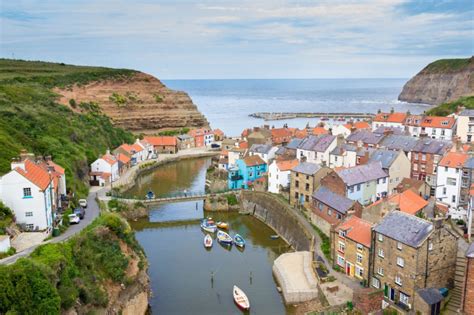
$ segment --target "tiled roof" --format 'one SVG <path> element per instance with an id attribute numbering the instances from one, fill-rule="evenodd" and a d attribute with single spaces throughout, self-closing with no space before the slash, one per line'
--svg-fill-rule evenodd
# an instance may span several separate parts
<path id="1" fill-rule="evenodd" d="M 421 289 L 418 289 L 417 292 L 420 297 L 429 305 L 433 305 L 438 303 L 442 301 L 444 297 L 437 288 L 425 288 Z"/>
<path id="2" fill-rule="evenodd" d="M 306 162 L 302 162 L 293 168 L 292 171 L 305 174 L 308 175 L 312 175 L 314 174 L 321 169 L 321 166 L 318 164 Z"/>
<path id="3" fill-rule="evenodd" d="M 101 157 L 104 161 L 105 161 L 110 165 L 115 165 L 113 164 L 117 163 L 117 159 L 113 155 L 109 154 L 106 154 Z"/>
<path id="4" fill-rule="evenodd" d="M 194 137 L 199 136 L 211 134 L 213 134 L 213 131 L 208 129 L 202 128 L 198 129 L 193 129 L 188 132 L 188 134 Z"/>
<path id="5" fill-rule="evenodd" d="M 329 134 L 329 131 L 327 130 L 323 127 L 315 127 L 314 129 L 313 127 L 312 134 L 315 135 L 322 135 Z"/>
<path id="6" fill-rule="evenodd" d="M 412 150 L 416 145 L 418 141 L 418 139 L 414 137 L 410 136 L 398 135 L 393 135 L 393 134 L 385 137 L 381 143 L 381 146 L 391 150 L 402 150 L 406 152 L 412 151 Z"/>
<path id="7" fill-rule="evenodd" d="M 374 206 L 379 204 L 385 202 L 392 204 L 397 205 L 400 210 L 401 211 L 408 214 L 414 215 L 427 206 L 429 202 L 417 194 L 417 193 L 410 189 L 408 189 L 401 193 L 394 194 L 386 199 L 381 199 L 367 207 L 368 208 L 374 207 Z"/>
<path id="8" fill-rule="evenodd" d="M 416 152 L 420 152 L 424 153 L 433 154 L 443 155 L 452 147 L 453 143 L 449 141 L 445 141 L 432 139 L 427 139 L 423 138 L 418 140 L 416 144 L 413 148 L 412 151 Z"/>
<path id="9" fill-rule="evenodd" d="M 448 117 L 432 116 L 428 116 L 423 119 L 421 123 L 421 127 L 425 127 L 440 128 L 452 129 L 453 128 L 456 121 L 454 117 Z"/>
<path id="10" fill-rule="evenodd" d="M 117 158 L 121 163 L 125 164 L 129 163 L 131 159 L 129 158 L 131 157 L 129 157 L 124 154 L 120 153 L 117 156 Z"/>
<path id="11" fill-rule="evenodd" d="M 243 159 L 244 163 L 248 166 L 254 166 L 259 165 L 266 164 L 258 155 L 254 155 L 252 156 L 248 156 Z"/>
<path id="12" fill-rule="evenodd" d="M 271 131 L 272 138 L 282 138 L 291 137 L 293 133 L 293 131 L 287 128 L 272 128 Z"/>
<path id="13" fill-rule="evenodd" d="M 422 121 L 424 117 L 423 115 L 409 115 L 406 119 L 404 125 L 409 126 L 420 126 Z"/>
<path id="14" fill-rule="evenodd" d="M 375 122 L 386 122 L 399 123 L 403 123 L 405 120 L 408 114 L 399 112 L 396 112 L 392 113 L 378 113 L 374 119 Z"/>
<path id="15" fill-rule="evenodd" d="M 223 136 L 224 134 L 224 132 L 222 130 L 218 129 L 214 129 L 213 132 L 216 136 L 217 135 Z"/>
<path id="16" fill-rule="evenodd" d="M 248 142 L 244 141 L 240 141 L 238 144 L 238 147 L 241 149 L 248 149 Z"/>
<path id="17" fill-rule="evenodd" d="M 411 178 L 404 178 L 397 187 L 397 190 L 402 190 L 411 189 L 413 188 L 417 190 L 426 182 L 424 181 Z"/>
<path id="18" fill-rule="evenodd" d="M 381 150 L 375 150 L 371 155 L 369 159 L 369 162 L 380 162 L 382 166 L 382 168 L 387 169 L 391 166 L 396 159 L 400 153 L 399 151 Z"/>
<path id="19" fill-rule="evenodd" d="M 56 172 L 62 175 L 66 174 L 65 173 L 65 169 L 59 165 L 54 162 L 50 160 L 51 161 L 47 161 L 47 163 L 48 165 L 53 167 Z"/>
<path id="20" fill-rule="evenodd" d="M 452 152 L 448 152 L 441 160 L 438 165 L 451 168 L 462 168 L 469 157 L 468 155 L 464 153 Z"/>
<path id="21" fill-rule="evenodd" d="M 272 146 L 267 144 L 254 144 L 250 147 L 249 152 L 257 153 L 266 154 L 272 149 Z"/>
<path id="22" fill-rule="evenodd" d="M 301 130 L 297 129 L 294 133 L 294 137 L 301 139 L 305 138 L 306 136 L 307 138 L 307 133 L 306 129 Z"/>
<path id="23" fill-rule="evenodd" d="M 140 152 L 144 150 L 144 148 L 140 145 L 137 143 L 136 143 L 131 146 L 131 147 L 133 151 L 137 153 L 138 152 Z"/>
<path id="24" fill-rule="evenodd" d="M 126 143 L 123 144 L 118 147 L 122 149 L 125 151 L 126 151 L 126 152 L 131 154 L 132 152 L 132 146 Z"/>
<path id="25" fill-rule="evenodd" d="M 173 136 L 148 136 L 144 137 L 144 139 L 154 146 L 176 146 L 177 144 L 177 138 Z"/>
<path id="26" fill-rule="evenodd" d="M 311 135 L 303 139 L 303 140 L 298 147 L 298 149 L 299 149 L 318 152 L 325 152 L 332 143 L 336 138 L 335 136 L 329 135 L 325 135 L 317 136 Z"/>
<path id="27" fill-rule="evenodd" d="M 346 124 L 343 125 L 349 130 L 353 128 L 357 130 L 362 129 L 370 129 L 370 126 L 368 122 L 362 121 L 357 121 L 359 122 L 355 122 Z"/>
<path id="28" fill-rule="evenodd" d="M 348 210 L 354 205 L 355 201 L 350 199 L 346 197 L 335 193 L 322 185 L 319 189 L 312 193 L 312 197 L 317 200 L 321 202 L 343 214 L 347 213 Z"/>
<path id="29" fill-rule="evenodd" d="M 379 224 L 375 226 L 374 230 L 377 232 L 402 243 L 415 248 L 418 248 L 431 233 L 433 230 L 433 224 L 430 222 L 409 214 L 404 213 L 400 211 L 392 211 L 383 218 Z"/>
<path id="30" fill-rule="evenodd" d="M 363 143 L 370 144 L 376 144 L 380 143 L 383 139 L 384 138 L 384 134 L 380 134 L 374 133 L 368 130 L 357 130 L 349 135 L 346 140 L 348 142 L 357 142 L 362 141 Z"/>
<path id="31" fill-rule="evenodd" d="M 279 170 L 282 171 L 287 171 L 292 169 L 298 165 L 299 163 L 299 161 L 295 159 L 293 160 L 276 161 Z"/>
<path id="32" fill-rule="evenodd" d="M 372 224 L 362 219 L 355 216 L 352 216 L 347 219 L 337 226 L 336 231 L 346 231 L 345 237 L 350 239 L 369 248 L 371 247 L 371 232 Z"/>
<path id="33" fill-rule="evenodd" d="M 50 175 L 48 171 L 28 159 L 24 161 L 25 166 L 25 170 L 19 167 L 13 169 L 18 173 L 23 176 L 42 190 L 46 189 L 51 181 Z"/>
<path id="34" fill-rule="evenodd" d="M 387 173 L 383 170 L 380 162 L 371 163 L 343 169 L 337 171 L 337 173 L 347 186 L 354 186 L 352 185 L 363 183 L 381 178 L 388 177 Z"/>

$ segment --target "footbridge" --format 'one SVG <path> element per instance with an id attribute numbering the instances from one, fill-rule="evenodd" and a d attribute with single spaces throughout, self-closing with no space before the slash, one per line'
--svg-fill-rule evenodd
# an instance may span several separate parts
<path id="1" fill-rule="evenodd" d="M 112 199 L 116 199 L 122 202 L 129 203 L 133 203 L 140 202 L 146 205 L 154 205 L 164 203 L 178 202 L 191 201 L 203 200 L 208 198 L 212 198 L 222 196 L 239 193 L 239 190 L 227 190 L 213 193 L 199 192 L 183 192 L 175 193 L 170 195 L 162 196 L 158 196 L 154 198 L 139 198 L 123 196 L 111 196 Z"/>

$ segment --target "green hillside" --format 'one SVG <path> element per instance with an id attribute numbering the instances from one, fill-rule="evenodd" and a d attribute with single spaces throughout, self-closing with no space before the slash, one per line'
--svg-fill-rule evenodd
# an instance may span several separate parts
<path id="1" fill-rule="evenodd" d="M 470 64 L 474 63 L 474 57 L 469 58 L 449 59 L 441 59 L 433 62 L 426 66 L 423 72 L 436 73 L 446 73 L 459 71 L 467 68 Z"/>
<path id="2" fill-rule="evenodd" d="M 75 66 L 51 63 L 0 59 L 0 175 L 9 171 L 11 159 L 19 154 L 21 149 L 26 149 L 38 155 L 51 155 L 55 161 L 66 169 L 68 187 L 83 195 L 87 193 L 87 187 L 84 183 L 87 179 L 87 165 L 96 158 L 108 148 L 113 148 L 124 142 L 130 142 L 134 140 L 132 134 L 119 128 L 115 128 L 108 117 L 102 114 L 96 103 L 85 103 L 77 104 L 71 101 L 80 113 L 74 112 L 70 109 L 56 102 L 57 96 L 50 89 L 55 86 L 66 87 L 73 84 L 84 84 L 88 82 L 108 78 L 114 78 L 118 79 L 134 74 L 133 70 Z"/>
<path id="3" fill-rule="evenodd" d="M 467 109 L 474 109 L 474 96 L 469 96 L 465 97 L 462 97 L 456 100 L 456 101 L 444 103 L 437 106 L 427 111 L 427 115 L 434 116 L 445 116 L 449 115 L 453 113 L 457 110 L 458 107 L 464 107 Z"/>

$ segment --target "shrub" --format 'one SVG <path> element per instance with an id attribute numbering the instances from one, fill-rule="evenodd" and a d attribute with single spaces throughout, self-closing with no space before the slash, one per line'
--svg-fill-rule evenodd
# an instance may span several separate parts
<path id="1" fill-rule="evenodd" d="M 226 196 L 227 200 L 229 206 L 237 205 L 238 203 L 237 197 L 233 194 L 231 194 Z"/>

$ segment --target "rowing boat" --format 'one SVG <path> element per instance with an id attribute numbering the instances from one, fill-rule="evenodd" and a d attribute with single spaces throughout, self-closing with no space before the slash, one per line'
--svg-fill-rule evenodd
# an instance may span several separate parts
<path id="1" fill-rule="evenodd" d="M 208 234 L 206 234 L 206 236 L 204 238 L 204 246 L 207 248 L 211 248 L 213 243 L 212 237 Z"/>
<path id="2" fill-rule="evenodd" d="M 227 244 L 232 244 L 233 242 L 232 237 L 230 237 L 230 235 L 225 232 L 219 230 L 217 233 L 217 239 L 220 243 Z"/>
<path id="3" fill-rule="evenodd" d="M 248 298 L 244 292 L 238 287 L 235 285 L 234 284 L 233 291 L 233 295 L 234 301 L 237 305 L 237 306 L 243 310 L 249 310 L 250 308 L 250 303 Z"/>

